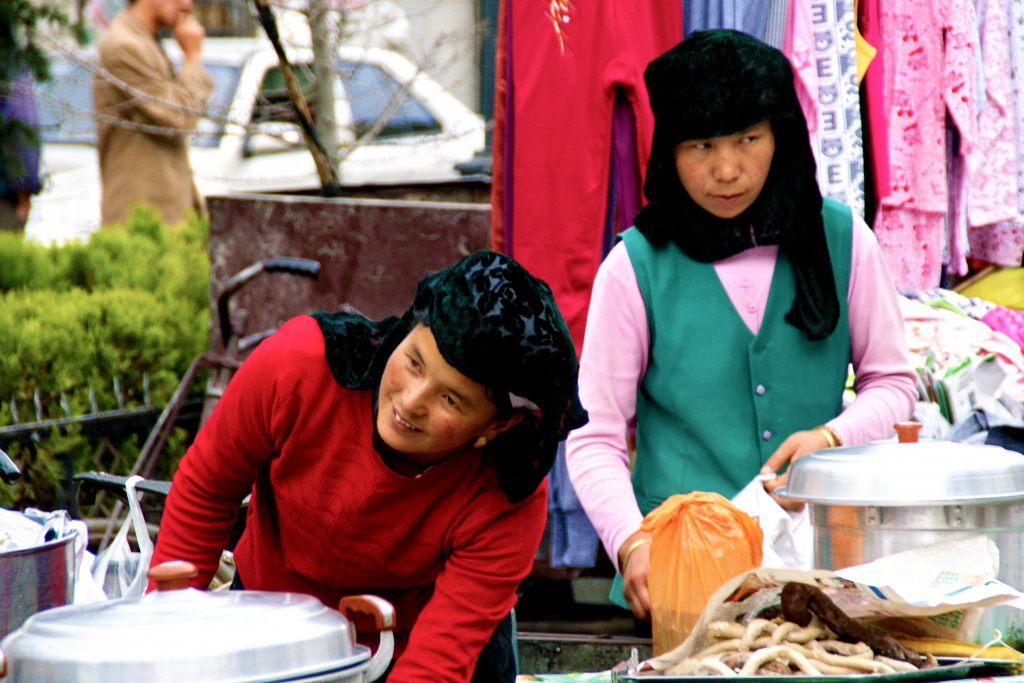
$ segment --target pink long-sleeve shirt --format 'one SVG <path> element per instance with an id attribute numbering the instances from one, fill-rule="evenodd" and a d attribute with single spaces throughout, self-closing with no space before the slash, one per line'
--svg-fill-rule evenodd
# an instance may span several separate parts
<path id="1" fill-rule="evenodd" d="M 588 424 L 572 432 L 567 443 L 567 465 L 576 491 L 610 558 L 617 563 L 618 550 L 627 537 L 639 529 L 643 517 L 631 485 L 627 433 L 636 416 L 636 393 L 648 366 L 649 334 L 645 306 L 624 243 L 614 246 L 597 273 L 589 310 L 579 378 L 580 397 L 590 416 Z M 838 432 L 846 446 L 891 436 L 893 423 L 910 417 L 916 396 L 915 375 L 908 360 L 903 323 L 896 292 L 873 233 L 861 219 L 854 216 L 851 273 L 847 295 L 852 363 L 854 369 L 856 398 L 828 424 Z M 758 332 L 767 302 L 778 246 L 755 247 L 713 265 L 735 308 L 753 334 Z M 680 390 L 701 391 L 684 387 Z"/>

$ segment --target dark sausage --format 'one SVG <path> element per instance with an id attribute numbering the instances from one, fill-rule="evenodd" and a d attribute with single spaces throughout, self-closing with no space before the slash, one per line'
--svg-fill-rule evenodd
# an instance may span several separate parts
<path id="1" fill-rule="evenodd" d="M 846 642 L 863 642 L 869 646 L 875 654 L 907 662 L 919 668 L 929 668 L 934 665 L 934 659 L 904 646 L 894 638 L 880 629 L 860 623 L 847 615 L 822 591 L 816 586 L 795 582 L 788 582 L 783 587 L 781 595 L 782 612 L 785 618 L 802 626 L 808 625 L 814 615 L 840 639 Z"/>

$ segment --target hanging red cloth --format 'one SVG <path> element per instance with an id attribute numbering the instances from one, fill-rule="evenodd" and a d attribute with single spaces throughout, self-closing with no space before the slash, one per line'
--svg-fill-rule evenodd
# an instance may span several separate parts
<path id="1" fill-rule="evenodd" d="M 682 40 L 681 0 L 648 0 L 644 2 L 575 2 L 571 0 L 504 0 L 501 7 L 494 143 L 494 171 L 492 195 L 492 242 L 495 248 L 508 253 L 551 286 L 577 346 L 581 348 L 592 281 L 600 262 L 608 207 L 613 115 L 617 96 L 626 99 L 636 122 L 637 178 L 643 179 L 654 125 L 642 76 L 648 62 Z"/>

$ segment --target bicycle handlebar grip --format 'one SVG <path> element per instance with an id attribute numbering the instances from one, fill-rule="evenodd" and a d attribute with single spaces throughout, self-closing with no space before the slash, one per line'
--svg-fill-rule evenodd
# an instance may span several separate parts
<path id="1" fill-rule="evenodd" d="M 322 265 L 316 260 L 294 257 L 272 257 L 255 262 L 237 273 L 227 281 L 218 297 L 217 304 L 218 317 L 221 334 L 221 342 L 226 349 L 228 342 L 233 335 L 230 318 L 230 299 L 235 292 L 255 277 L 264 272 L 274 272 L 300 275 L 312 278 L 316 278 Z"/>
<path id="2" fill-rule="evenodd" d="M 264 260 L 264 269 L 268 272 L 280 272 L 306 276 L 315 278 L 318 275 L 321 265 L 318 261 L 309 259 L 293 257 L 275 257 Z"/>

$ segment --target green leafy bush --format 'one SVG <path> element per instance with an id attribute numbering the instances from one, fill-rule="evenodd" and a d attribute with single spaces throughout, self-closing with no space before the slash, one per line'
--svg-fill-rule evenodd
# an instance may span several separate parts
<path id="1" fill-rule="evenodd" d="M 207 349 L 209 327 L 207 225 L 195 219 L 174 230 L 164 229 L 155 211 L 139 207 L 124 225 L 105 228 L 87 242 L 48 247 L 24 241 L 20 236 L 0 233 L 0 340 L 0 427 L 36 420 L 39 409 L 44 420 L 118 409 L 118 391 L 125 407 L 145 406 L 147 389 L 150 405 L 164 407 L 193 358 Z M 95 468 L 93 447 L 73 427 L 53 433 L 29 447 L 14 442 L 6 451 L 22 467 L 22 480 L 13 486 L 0 487 L 0 505 L 50 507 L 69 455 L 76 471 Z M 131 457 L 142 447 L 138 435 L 129 435 L 117 446 Z M 166 453 L 167 458 L 180 458 L 180 453 Z M 16 420 L 12 406 L 20 410 Z"/>

